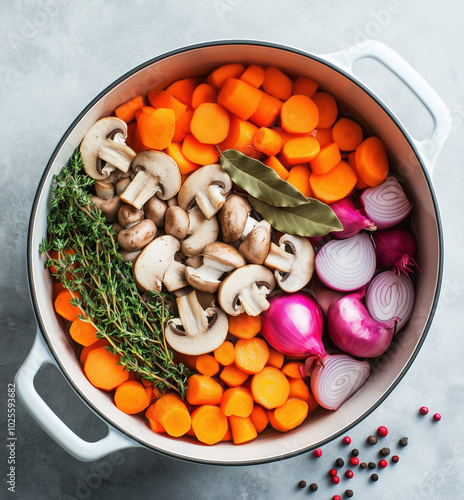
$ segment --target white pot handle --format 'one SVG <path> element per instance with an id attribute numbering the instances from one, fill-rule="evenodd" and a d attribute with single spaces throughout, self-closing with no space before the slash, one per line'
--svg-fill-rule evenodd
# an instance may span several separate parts
<path id="1" fill-rule="evenodd" d="M 348 48 L 322 56 L 327 59 L 354 77 L 352 69 L 354 62 L 364 58 L 372 58 L 377 60 L 399 77 L 415 94 L 429 111 L 434 121 L 433 130 L 429 137 L 421 141 L 412 139 L 421 156 L 424 160 L 431 177 L 434 166 L 439 154 L 451 131 L 452 121 L 450 113 L 444 102 L 420 74 L 407 63 L 400 55 L 384 44 L 374 40 L 368 40 Z"/>
<path id="2" fill-rule="evenodd" d="M 96 442 L 87 442 L 78 436 L 55 414 L 36 391 L 34 385 L 34 379 L 41 366 L 46 363 L 57 365 L 44 341 L 41 334 L 37 332 L 34 344 L 27 358 L 15 376 L 15 385 L 18 398 L 27 410 L 39 424 L 60 446 L 77 459 L 83 461 L 92 461 L 97 460 L 111 453 L 125 448 L 138 446 L 138 444 L 112 427 L 108 427 L 108 435 Z"/>

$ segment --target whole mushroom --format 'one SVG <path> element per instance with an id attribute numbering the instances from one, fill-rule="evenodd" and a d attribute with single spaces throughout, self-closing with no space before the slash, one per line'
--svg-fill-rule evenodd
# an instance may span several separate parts
<path id="1" fill-rule="evenodd" d="M 190 223 L 189 216 L 183 209 L 176 205 L 175 205 L 168 208 L 165 214 L 165 218 L 164 227 L 166 234 L 169 234 L 181 240 L 185 238 L 188 234 L 189 228 Z"/>
<path id="2" fill-rule="evenodd" d="M 216 241 L 219 233 L 219 225 L 215 216 L 212 217 L 208 220 L 197 206 L 189 211 L 189 227 L 187 237 L 181 242 L 181 251 L 184 256 L 189 257 L 193 257 L 200 254 L 207 244 Z"/>
<path id="3" fill-rule="evenodd" d="M 221 229 L 222 240 L 226 243 L 234 243 L 240 239 L 244 239 L 258 221 L 252 217 L 250 215 L 252 208 L 247 199 L 242 196 L 235 194 L 230 194 L 218 214 L 218 219 Z"/>
<path id="4" fill-rule="evenodd" d="M 256 224 L 240 245 L 239 249 L 249 264 L 263 264 L 270 250 L 271 238 L 271 225 L 265 219 Z"/>
<path id="5" fill-rule="evenodd" d="M 121 248 L 130 252 L 140 250 L 150 243 L 155 238 L 157 231 L 156 225 L 150 219 L 144 219 L 128 228 L 119 231 L 117 237 L 117 241 Z"/>
<path id="6" fill-rule="evenodd" d="M 93 195 L 91 197 L 91 201 L 95 206 L 95 208 L 101 210 L 102 214 L 108 223 L 116 222 L 118 218 L 118 214 L 119 210 L 123 204 L 119 196 L 115 196 L 109 199 L 103 199 Z"/>

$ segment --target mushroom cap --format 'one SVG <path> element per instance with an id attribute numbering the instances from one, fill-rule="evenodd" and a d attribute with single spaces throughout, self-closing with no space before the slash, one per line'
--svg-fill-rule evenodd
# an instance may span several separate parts
<path id="1" fill-rule="evenodd" d="M 216 241 L 219 233 L 219 225 L 215 216 L 212 217 L 208 220 L 198 207 L 194 207 L 189 213 L 190 224 L 189 228 L 188 235 L 181 243 L 181 251 L 184 256 L 189 257 L 193 257 L 200 254 L 208 243 Z"/>
<path id="2" fill-rule="evenodd" d="M 240 245 L 239 249 L 249 264 L 263 264 L 269 252 L 271 241 L 271 226 L 265 219 L 256 224 Z"/>
<path id="3" fill-rule="evenodd" d="M 128 228 L 129 226 L 141 221 L 143 218 L 143 211 L 129 205 L 122 205 L 118 212 L 118 221 L 120 225 L 124 228 Z"/>
<path id="4" fill-rule="evenodd" d="M 144 205 L 145 217 L 151 219 L 155 223 L 157 227 L 164 227 L 165 215 L 168 207 L 165 200 L 160 200 L 156 195 L 150 198 Z"/>
<path id="5" fill-rule="evenodd" d="M 202 251 L 203 256 L 206 256 L 216 261 L 221 264 L 235 268 L 238 268 L 246 265 L 246 262 L 244 258 L 237 249 L 227 244 L 217 241 L 207 244 Z"/>
<path id="6" fill-rule="evenodd" d="M 117 133 L 125 139 L 127 135 L 127 124 L 121 119 L 114 117 L 106 117 L 99 120 L 88 130 L 83 139 L 80 146 L 80 152 L 85 172 L 92 178 L 96 180 L 104 180 L 116 167 L 124 172 L 128 171 L 130 165 L 136 154 L 130 147 L 123 143 L 113 140 Z M 102 162 L 109 162 L 105 167 Z"/>
<path id="7" fill-rule="evenodd" d="M 140 250 L 150 243 L 155 238 L 157 230 L 156 225 L 150 219 L 144 219 L 129 228 L 120 231 L 117 236 L 117 241 L 121 248 L 127 251 L 133 252 L 134 251 Z"/>
<path id="8" fill-rule="evenodd" d="M 221 229 L 222 238 L 225 243 L 232 243 L 240 239 L 245 228 L 248 217 L 251 212 L 252 208 L 250 204 L 246 198 L 235 194 L 230 194 L 218 214 L 218 218 Z"/>
<path id="9" fill-rule="evenodd" d="M 117 215 L 119 210 L 123 203 L 119 197 L 115 196 L 109 200 L 105 200 L 93 195 L 91 197 L 91 202 L 94 203 L 96 209 L 99 209 L 105 218 L 107 222 L 111 223 L 117 221 Z"/>
<path id="10" fill-rule="evenodd" d="M 189 216 L 183 209 L 176 205 L 173 205 L 168 208 L 165 214 L 165 220 L 164 224 L 165 232 L 179 239 L 183 239 L 187 236 L 189 228 L 190 223 Z"/>

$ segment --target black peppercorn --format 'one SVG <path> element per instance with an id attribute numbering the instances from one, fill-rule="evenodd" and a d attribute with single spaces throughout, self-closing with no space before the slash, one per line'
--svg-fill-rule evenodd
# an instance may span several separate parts
<path id="1" fill-rule="evenodd" d="M 402 437 L 399 441 L 400 446 L 404 447 L 408 445 L 408 438 L 406 437 Z"/>
<path id="2" fill-rule="evenodd" d="M 372 462 L 370 462 L 369 461 L 368 466 L 371 469 L 375 469 L 376 467 L 376 463 Z"/>
<path id="3" fill-rule="evenodd" d="M 383 448 L 379 451 L 379 454 L 382 456 L 388 456 L 390 453 L 390 449 L 387 447 L 385 447 Z"/>
<path id="4" fill-rule="evenodd" d="M 351 455 L 355 457 L 357 457 L 359 455 L 359 451 L 358 449 L 354 449 L 351 451 Z"/>
<path id="5" fill-rule="evenodd" d="M 374 474 L 371 475 L 371 480 L 373 481 L 377 481 L 378 479 L 378 475 L 374 473 Z"/>
<path id="6" fill-rule="evenodd" d="M 344 461 L 342 458 L 338 458 L 335 462 L 336 466 L 339 467 L 343 467 L 345 462 Z"/>
<path id="7" fill-rule="evenodd" d="M 369 435 L 371 436 L 368 436 L 367 440 L 368 444 L 373 445 L 377 444 L 377 437 L 373 435 Z"/>
<path id="8" fill-rule="evenodd" d="M 352 490 L 348 489 L 345 491 L 345 495 L 348 497 L 353 497 L 354 494 Z"/>
<path id="9" fill-rule="evenodd" d="M 310 484 L 309 489 L 314 492 L 317 491 L 318 487 L 319 486 L 315 483 L 311 483 L 313 484 Z"/>
<path id="10" fill-rule="evenodd" d="M 367 467 L 367 463 L 363 462 L 361 464 L 360 462 L 360 466 L 362 469 L 366 469 Z"/>
<path id="11" fill-rule="evenodd" d="M 305 488 L 306 486 L 306 481 L 302 480 L 298 483 L 298 486 L 301 488 Z"/>

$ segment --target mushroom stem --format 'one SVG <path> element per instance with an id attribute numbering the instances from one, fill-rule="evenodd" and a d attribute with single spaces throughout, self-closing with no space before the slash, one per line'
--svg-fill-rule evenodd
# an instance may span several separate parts
<path id="1" fill-rule="evenodd" d="M 195 336 L 203 334 L 208 330 L 208 319 L 198 300 L 194 291 L 193 291 L 187 295 L 176 298 L 179 314 L 183 328 L 188 336 Z"/>
<path id="2" fill-rule="evenodd" d="M 285 245 L 281 246 L 271 243 L 270 251 L 267 257 L 264 262 L 265 266 L 270 267 L 277 270 L 281 272 L 287 273 L 291 270 L 296 256 L 294 253 L 290 253 L 285 250 Z"/>
<path id="3" fill-rule="evenodd" d="M 265 296 L 271 291 L 267 287 L 263 286 L 259 287 L 256 283 L 252 283 L 250 287 L 242 289 L 238 297 L 239 302 L 244 312 L 251 316 L 258 316 L 261 312 L 269 309 L 270 305 Z"/>
<path id="4" fill-rule="evenodd" d="M 161 188 L 155 178 L 148 174 L 144 170 L 140 170 L 128 186 L 121 197 L 125 202 L 139 209 L 154 195 L 159 192 L 161 192 Z"/>
<path id="5" fill-rule="evenodd" d="M 215 215 L 225 202 L 226 196 L 222 193 L 223 187 L 217 184 L 213 184 L 208 186 L 205 190 L 201 191 L 197 194 L 195 198 L 197 205 L 203 213 L 208 220 L 214 215 Z"/>
<path id="6" fill-rule="evenodd" d="M 163 283 L 168 291 L 171 292 L 178 290 L 187 286 L 189 284 L 185 278 L 185 272 L 186 266 L 180 262 L 172 260 L 165 272 L 163 279 Z"/>
<path id="7" fill-rule="evenodd" d="M 99 158 L 112 166 L 117 166 L 117 168 L 125 173 L 128 172 L 130 166 L 135 156 L 134 151 L 125 144 L 114 140 L 106 139 L 100 143 L 98 151 Z"/>
<path id="8" fill-rule="evenodd" d="M 250 216 L 248 216 L 245 227 L 239 239 L 244 240 L 256 225 L 258 222 L 257 220 Z"/>

